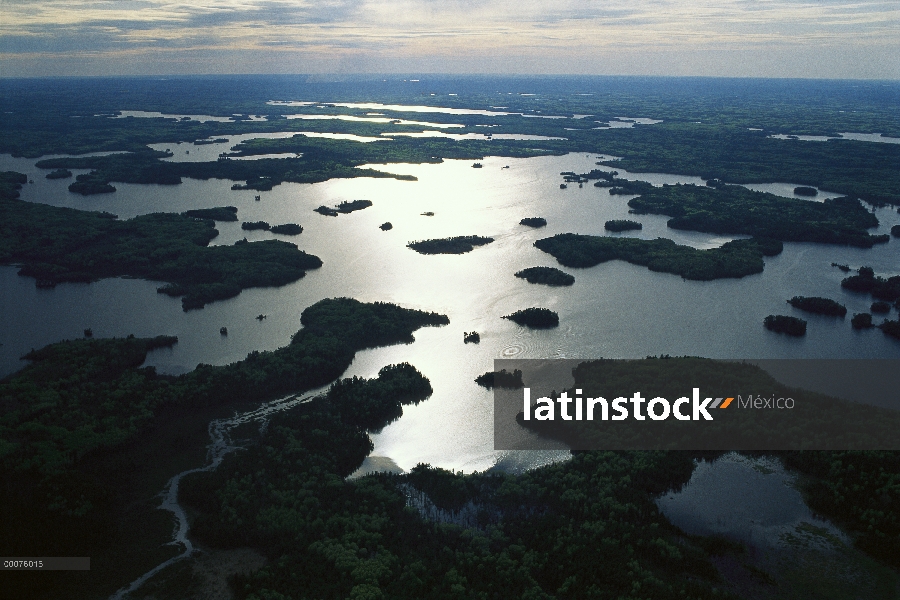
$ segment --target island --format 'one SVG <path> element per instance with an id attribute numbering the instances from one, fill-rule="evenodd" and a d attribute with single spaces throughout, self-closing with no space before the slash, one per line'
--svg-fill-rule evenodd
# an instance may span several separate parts
<path id="1" fill-rule="evenodd" d="M 616 259 L 647 267 L 651 270 L 681 275 L 684 279 L 709 280 L 721 278 L 738 278 L 762 272 L 764 266 L 763 257 L 778 255 L 782 250 L 781 242 L 754 238 L 729 241 L 718 248 L 702 250 L 680 245 L 669 239 L 643 240 L 634 238 L 595 236 L 566 233 L 534 241 L 535 247 L 554 256 L 560 264 L 570 267 L 585 268 Z"/>
<path id="2" fill-rule="evenodd" d="M 303 232 L 303 228 L 298 224 L 288 223 L 286 224 L 282 224 L 276 225 L 271 227 L 270 231 L 276 234 L 293 236 L 298 235 Z"/>
<path id="3" fill-rule="evenodd" d="M 378 227 L 383 231 L 387 231 L 392 229 L 393 227 L 392 223 L 388 222 L 386 222 L 382 224 Z"/>
<path id="4" fill-rule="evenodd" d="M 844 317 L 848 311 L 845 306 L 835 301 L 826 298 L 818 297 L 810 297 L 796 296 L 786 301 L 796 308 L 808 312 L 826 315 Z"/>
<path id="5" fill-rule="evenodd" d="M 322 205 L 317 208 L 312 210 L 324 216 L 328 216 L 337 217 L 339 213 L 336 209 L 328 207 L 324 205 Z"/>
<path id="6" fill-rule="evenodd" d="M 569 286 L 573 285 L 575 280 L 574 276 L 552 267 L 538 266 L 524 269 L 515 273 L 515 277 L 526 279 L 529 283 L 546 285 L 551 286 Z"/>
<path id="7" fill-rule="evenodd" d="M 851 322 L 851 326 L 855 329 L 865 329 L 874 327 L 872 315 L 869 313 L 857 313 L 852 317 Z"/>
<path id="8" fill-rule="evenodd" d="M 764 320 L 764 325 L 768 330 L 779 333 L 783 333 L 792 336 L 803 336 L 806 334 L 807 322 L 796 317 L 781 315 L 769 315 Z"/>
<path id="9" fill-rule="evenodd" d="M 559 325 L 559 318 L 557 313 L 546 308 L 530 307 L 532 308 L 523 309 L 502 317 L 502 318 L 510 320 L 520 325 L 535 329 L 553 328 Z"/>
<path id="10" fill-rule="evenodd" d="M 166 282 L 157 292 L 181 298 L 184 310 L 201 308 L 207 303 L 236 296 L 244 289 L 252 287 L 281 286 L 301 279 L 308 270 L 320 267 L 322 263 L 319 258 L 301 251 L 293 244 L 276 240 L 248 243 L 244 239 L 229 246 L 208 246 L 209 242 L 218 234 L 212 222 L 170 213 L 154 213 L 120 222 L 114 215 L 52 206 L 7 198 L 0 199 L 0 263 L 22 265 L 18 274 L 35 278 L 38 287 L 49 287 L 66 282 L 90 282 L 103 278 L 127 276 Z"/>
<path id="11" fill-rule="evenodd" d="M 449 238 L 433 239 L 411 242 L 406 246 L 421 254 L 462 254 L 470 252 L 477 246 L 482 246 L 493 242 L 494 238 L 473 235 L 469 236 L 458 236 Z"/>
<path id="12" fill-rule="evenodd" d="M 323 205 L 313 210 L 325 216 L 338 216 L 338 214 L 348 214 L 352 212 L 364 209 L 372 206 L 372 202 L 369 200 L 355 200 L 351 201 L 343 201 L 333 208 L 328 207 Z"/>
<path id="13" fill-rule="evenodd" d="M 237 214 L 238 209 L 233 206 L 225 206 L 203 209 L 194 209 L 183 212 L 182 215 L 189 217 L 201 219 L 210 219 L 215 221 L 230 222 L 238 221 Z"/>
<path id="14" fill-rule="evenodd" d="M 116 191 L 115 187 L 109 184 L 109 181 L 101 177 L 96 176 L 92 173 L 78 175 L 75 182 L 71 183 L 68 187 L 69 191 L 74 193 L 78 193 L 85 196 L 99 194 L 112 193 Z"/>
<path id="15" fill-rule="evenodd" d="M 259 221 L 255 222 L 243 222 L 240 229 L 249 231 L 256 230 L 270 230 L 271 228 L 270 224 L 264 221 Z"/>
<path id="16" fill-rule="evenodd" d="M 895 225 L 891 227 L 891 235 L 894 237 L 900 237 L 900 225 Z"/>
<path id="17" fill-rule="evenodd" d="M 891 305 L 887 302 L 883 301 L 876 301 L 871 304 L 870 309 L 871 313 L 876 314 L 885 314 L 889 313 L 891 309 Z"/>
<path id="18" fill-rule="evenodd" d="M 472 343 L 476 344 L 480 342 L 480 335 L 476 330 L 471 332 L 464 332 L 464 344 Z"/>
<path id="19" fill-rule="evenodd" d="M 632 220 L 610 220 L 605 222 L 604 227 L 607 231 L 619 232 L 631 230 L 642 230 L 642 224 Z"/>
<path id="20" fill-rule="evenodd" d="M 811 197 L 814 197 L 818 195 L 818 191 L 816 188 L 807 186 L 799 186 L 794 188 L 793 193 L 796 195 Z"/>
<path id="21" fill-rule="evenodd" d="M 545 218 L 537 217 L 530 217 L 528 218 L 524 218 L 520 220 L 520 224 L 523 225 L 535 228 L 538 228 L 546 226 L 547 222 Z"/>
<path id="22" fill-rule="evenodd" d="M 638 180 L 634 181 L 620 180 L 616 179 L 615 182 L 617 185 L 609 188 L 609 194 L 613 196 L 616 195 L 636 195 L 651 192 L 655 189 L 653 185 L 647 182 Z"/>
<path id="23" fill-rule="evenodd" d="M 882 324 L 877 326 L 882 330 L 884 334 L 897 339 L 900 339 L 900 320 L 885 320 Z"/>
<path id="24" fill-rule="evenodd" d="M 48 179 L 59 179 L 72 177 L 72 172 L 67 169 L 57 169 L 44 176 Z"/>
<path id="25" fill-rule="evenodd" d="M 493 371 L 487 372 L 477 377 L 475 381 L 478 385 L 489 389 L 496 387 L 511 389 L 521 389 L 524 385 L 522 379 L 522 371 L 518 369 L 514 369 L 512 373 L 508 372 L 505 368 L 498 371 Z"/>
<path id="26" fill-rule="evenodd" d="M 895 302 L 900 300 L 900 276 L 892 276 L 886 279 L 875 275 L 874 270 L 868 266 L 863 266 L 858 269 L 857 274 L 843 279 L 841 283 L 842 288 L 857 292 L 868 293 L 878 300 L 883 300 L 889 302 Z"/>
<path id="27" fill-rule="evenodd" d="M 740 234 L 786 241 L 812 242 L 849 245 L 864 248 L 889 241 L 888 235 L 871 235 L 867 230 L 878 225 L 878 219 L 856 199 L 846 197 L 827 199 L 823 202 L 801 202 L 767 193 L 752 191 L 737 185 L 714 188 L 691 185 L 667 185 L 657 188 L 648 185 L 638 196 L 627 203 L 635 214 L 662 214 L 672 217 L 667 224 L 669 228 L 720 234 Z"/>
<path id="28" fill-rule="evenodd" d="M 369 200 L 359 199 L 361 200 L 343 201 L 336 206 L 337 211 L 345 214 L 371 207 L 373 203 Z"/>

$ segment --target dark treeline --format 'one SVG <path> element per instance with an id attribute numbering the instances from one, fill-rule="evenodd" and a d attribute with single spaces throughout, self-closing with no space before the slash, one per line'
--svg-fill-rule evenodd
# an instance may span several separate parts
<path id="1" fill-rule="evenodd" d="M 147 214 L 123 222 L 111 214 L 82 211 L 14 200 L 0 200 L 0 263 L 21 263 L 20 274 L 33 277 L 44 287 L 71 281 L 85 282 L 124 275 L 169 282 L 158 291 L 174 296 L 181 296 L 184 309 L 201 308 L 207 303 L 235 296 L 244 288 L 282 285 L 301 279 L 307 270 L 321 267 L 320 259 L 299 250 L 294 244 L 273 240 L 251 243 L 238 241 L 234 246 L 207 246 L 217 234 L 212 221 L 165 213 Z"/>
<path id="2" fill-rule="evenodd" d="M 615 232 L 619 232 L 631 230 L 642 230 L 642 224 L 632 220 L 610 220 L 605 222 L 604 229 Z"/>
<path id="3" fill-rule="evenodd" d="M 648 189 L 628 203 L 636 213 L 664 214 L 672 217 L 668 222 L 668 227 L 722 234 L 742 234 L 779 240 L 845 244 L 870 248 L 873 244 L 887 242 L 887 235 L 869 235 L 867 229 L 878 226 L 878 219 L 856 200 L 847 198 L 828 199 L 823 202 L 802 202 L 732 185 L 715 188 L 686 185 L 676 185 Z"/>
<path id="4" fill-rule="evenodd" d="M 182 214 L 189 217 L 203 219 L 209 219 L 217 221 L 230 222 L 238 221 L 237 214 L 238 209 L 233 206 L 226 206 L 224 207 L 218 207 L 203 209 L 195 209 L 186 211 Z"/>
<path id="5" fill-rule="evenodd" d="M 706 280 L 731 277 L 742 277 L 763 271 L 763 256 L 779 255 L 783 245 L 778 241 L 754 239 L 727 242 L 718 248 L 701 250 L 679 245 L 668 239 L 644 240 L 629 238 L 589 236 L 567 233 L 539 240 L 534 243 L 536 247 L 552 255 L 564 266 L 583 268 L 618 259 L 647 267 L 651 270 L 678 274 L 687 279 Z"/>
<path id="6" fill-rule="evenodd" d="M 528 140 L 444 140 L 405 138 L 365 145 L 347 140 L 256 140 L 238 149 L 259 154 L 282 151 L 303 153 L 308 160 L 292 168 L 297 179 L 319 180 L 328 173 L 337 177 L 353 176 L 353 170 L 334 168 L 350 157 L 368 162 L 431 162 L 445 158 L 479 159 L 486 155 L 529 156 L 548 153 L 597 152 L 623 157 L 616 165 L 632 171 L 681 173 L 739 183 L 792 181 L 877 202 L 900 202 L 900 149 L 897 145 L 843 140 L 809 143 L 768 138 L 771 133 L 835 135 L 840 131 L 882 132 L 897 136 L 895 91 L 869 88 L 866 96 L 845 90 L 819 89 L 814 93 L 797 93 L 794 82 L 781 85 L 767 81 L 749 96 L 746 82 L 727 83 L 720 79 L 701 85 L 691 81 L 689 94 L 672 90 L 670 82 L 634 79 L 602 83 L 578 79 L 578 84 L 604 91 L 591 97 L 550 91 L 544 97 L 512 98 L 510 110 L 562 115 L 589 114 L 601 121 L 632 110 L 666 120 L 661 123 L 623 129 L 577 130 L 570 119 L 538 119 L 515 116 L 431 114 L 428 119 L 465 125 L 461 132 L 484 133 L 477 125 L 496 125 L 494 132 L 535 134 L 566 139 L 541 141 L 539 150 Z M 374 97 L 391 104 L 415 104 L 422 101 L 411 88 L 394 87 L 396 82 L 331 84 L 252 77 L 163 83 L 131 78 L 124 86 L 114 80 L 77 80 L 4 83 L 0 95 L 5 114 L 15 115 L 0 122 L 0 151 L 31 157 L 55 153 L 82 153 L 104 150 L 141 152 L 150 143 L 198 140 L 242 133 L 288 131 L 323 131 L 377 137 L 384 133 L 421 131 L 421 126 L 322 119 L 317 121 L 284 119 L 283 114 L 297 113 L 298 107 L 268 105 L 266 100 L 277 97 L 372 101 Z M 459 107 L 486 106 L 495 99 L 484 90 L 474 91 L 471 80 L 443 83 L 464 92 L 457 97 L 429 97 L 429 102 Z M 158 118 L 108 118 L 119 110 L 158 110 L 179 113 L 198 112 L 229 117 L 224 123 Z M 303 113 L 364 116 L 365 108 L 303 106 Z M 558 80 L 532 81 L 528 84 L 547 90 L 568 85 Z M 247 122 L 232 113 L 267 115 L 266 120 Z M 392 116 L 415 120 L 422 115 L 397 111 Z M 741 89 L 723 96 L 721 89 Z"/>

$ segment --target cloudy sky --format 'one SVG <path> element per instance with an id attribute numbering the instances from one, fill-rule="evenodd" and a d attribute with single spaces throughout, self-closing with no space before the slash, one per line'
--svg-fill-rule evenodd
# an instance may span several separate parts
<path id="1" fill-rule="evenodd" d="M 490 1 L 468 0 L 139 0 L 0 0 L 0 76 L 232 73 L 381 73 L 632 74 L 900 79 L 900 0 L 664 0 L 638 1 L 548 0 Z"/>

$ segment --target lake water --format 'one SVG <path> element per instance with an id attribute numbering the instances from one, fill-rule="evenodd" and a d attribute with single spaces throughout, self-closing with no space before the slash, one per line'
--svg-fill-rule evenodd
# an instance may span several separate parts
<path id="1" fill-rule="evenodd" d="M 797 533 L 797 529 L 811 526 L 846 544 L 850 541 L 845 534 L 828 522 L 816 517 L 806 505 L 799 491 L 796 476 L 786 471 L 779 460 L 765 457 L 749 457 L 734 453 L 729 453 L 711 462 L 699 461 L 689 481 L 680 491 L 666 493 L 656 501 L 660 509 L 672 523 L 688 533 L 696 535 L 717 535 L 739 540 L 756 547 L 784 546 Z"/>
<path id="2" fill-rule="evenodd" d="M 360 352 L 345 375 L 373 376 L 386 364 L 408 361 L 430 378 L 435 394 L 376 435 L 373 456 L 390 458 L 403 470 L 422 462 L 463 471 L 484 470 L 498 463 L 541 464 L 548 456 L 515 457 L 492 450 L 492 394 L 474 384 L 473 378 L 492 368 L 495 357 L 631 358 L 662 354 L 733 358 L 900 358 L 900 343 L 875 330 L 852 331 L 849 321 L 799 313 L 785 303 L 793 295 L 824 296 L 843 302 L 850 313 L 867 311 L 872 298 L 841 290 L 842 273 L 831 262 L 872 266 L 879 275 L 898 275 L 898 241 L 866 249 L 789 242 L 781 255 L 767 259 L 764 273 L 740 279 L 697 283 L 616 260 L 587 269 L 564 269 L 577 279 L 569 289 L 532 285 L 512 275 L 522 268 L 539 265 L 557 266 L 554 258 L 532 247 L 534 240 L 563 232 L 604 235 L 605 220 L 631 218 L 643 222 L 644 230 L 623 234 L 649 239 L 663 236 L 697 248 L 713 248 L 733 238 L 667 229 L 665 216 L 628 215 L 627 196 L 610 196 L 607 188 L 559 188 L 561 171 L 586 172 L 596 167 L 597 154 L 520 159 L 487 157 L 481 169 L 471 169 L 472 161 L 448 160 L 441 164 L 366 165 L 384 171 L 417 176 L 418 182 L 366 178 L 334 180 L 315 184 L 283 184 L 268 192 L 230 191 L 231 181 L 187 179 L 177 186 L 116 184 L 117 193 L 84 197 L 67 191 L 68 180 L 46 180 L 32 160 L 0 156 L 0 169 L 25 172 L 36 181 L 23 187 L 23 200 L 113 212 L 123 217 L 234 204 L 240 220 L 302 224 L 304 233 L 293 237 L 240 230 L 240 223 L 217 223 L 220 234 L 213 244 L 281 237 L 322 258 L 324 265 L 297 282 L 279 288 L 246 290 L 237 297 L 184 314 L 179 300 L 155 293 L 157 282 L 119 279 L 38 290 L 30 278 L 17 277 L 15 267 L 0 267 L 0 371 L 5 374 L 23 366 L 18 356 L 51 342 L 80 336 L 90 326 L 96 337 L 178 335 L 178 345 L 151 353 L 147 363 L 167 373 L 182 373 L 201 363 L 224 364 L 244 358 L 248 352 L 283 347 L 298 328 L 301 310 L 319 300 L 340 295 L 448 314 L 451 325 L 418 330 L 415 343 Z M 495 237 L 495 242 L 464 255 L 423 256 L 405 247 L 413 240 L 473 234 Z M 540 331 L 526 330 L 500 317 L 527 306 L 544 306 L 560 313 L 560 328 Z M 795 314 L 809 320 L 808 336 L 798 339 L 771 333 L 761 326 L 767 314 Z M 371 199 L 372 208 L 331 218 L 312 212 L 317 207 L 355 199 Z M 667 174 L 639 174 L 620 171 L 623 177 L 662 183 L 703 183 L 699 178 Z M 876 209 L 882 234 L 900 221 L 894 208 Z M 549 226 L 537 230 L 517 224 L 522 217 L 545 216 Z M 463 331 L 480 331 L 481 344 L 463 344 Z M 792 196 L 792 184 L 774 184 L 770 190 Z M 395 226 L 388 232 L 377 227 L 388 220 Z M 192 152 L 208 147 L 181 144 Z"/>

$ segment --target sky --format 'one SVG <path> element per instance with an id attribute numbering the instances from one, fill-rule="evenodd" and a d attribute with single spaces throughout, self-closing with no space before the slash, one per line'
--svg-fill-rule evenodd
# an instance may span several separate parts
<path id="1" fill-rule="evenodd" d="M 143 75 L 252 73 L 439 73 L 648 75 L 900 79 L 900 0 L 663 0 L 641 1 L 548 0 L 488 1 L 464 0 L 119 0 L 0 0 L 0 77 L 79 75 Z"/>

